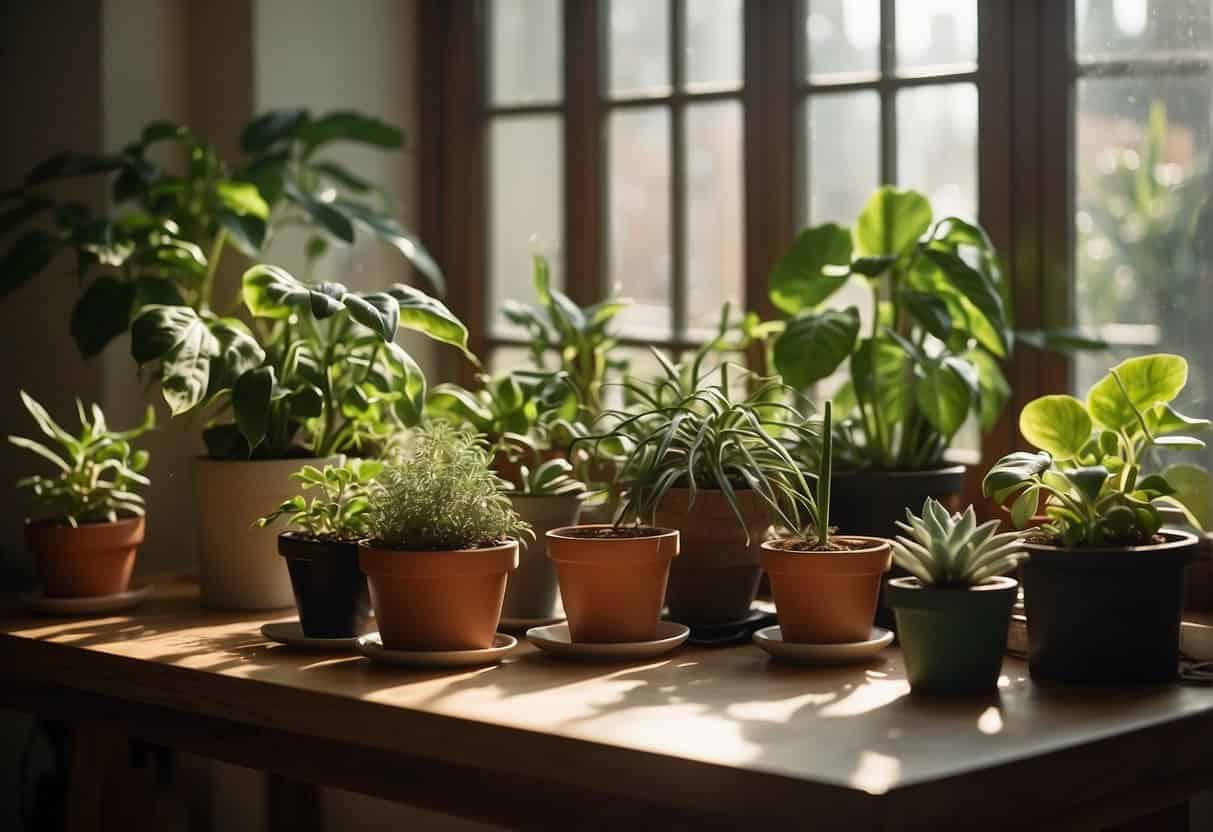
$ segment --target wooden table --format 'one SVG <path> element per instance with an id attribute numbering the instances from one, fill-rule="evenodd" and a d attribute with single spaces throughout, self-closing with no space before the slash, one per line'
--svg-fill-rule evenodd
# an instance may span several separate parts
<path id="1" fill-rule="evenodd" d="M 529 828 L 733 828 L 763 824 L 817 829 L 1096 828 L 1171 807 L 1213 784 L 1213 690 L 1186 686 L 1122 690 L 1048 688 L 1029 681 L 1024 664 L 1008 658 L 998 696 L 947 702 L 911 697 L 897 649 L 868 666 L 820 669 L 773 665 L 757 647 L 685 648 L 661 660 L 624 665 L 557 662 L 523 643 L 499 666 L 454 673 L 378 667 L 357 656 L 298 653 L 264 641 L 260 624 L 289 616 L 203 612 L 192 584 L 164 585 L 135 612 L 84 620 L 14 617 L 0 626 L 0 705 L 115 727 L 133 737 L 306 781 L 369 793 L 455 814 Z"/>

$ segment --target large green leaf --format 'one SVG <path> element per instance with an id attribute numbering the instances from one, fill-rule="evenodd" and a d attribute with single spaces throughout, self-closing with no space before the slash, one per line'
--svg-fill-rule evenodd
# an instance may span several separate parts
<path id="1" fill-rule="evenodd" d="M 1213 531 L 1213 483 L 1207 470 L 1200 466 L 1188 463 L 1177 463 L 1164 468 L 1163 475 L 1167 482 L 1174 490 L 1174 497 L 1185 505 L 1197 521 L 1202 530 Z"/>
<path id="2" fill-rule="evenodd" d="M 891 425 L 901 422 L 906 416 L 910 392 L 907 372 L 913 359 L 898 342 L 885 336 L 879 336 L 862 342 L 851 358 L 851 391 L 861 404 L 878 408 L 884 424 Z M 839 397 L 846 405 L 846 395 Z"/>
<path id="3" fill-rule="evenodd" d="M 1052 464 L 1052 457 L 1046 452 L 1015 452 L 1005 456 L 992 467 L 983 480 L 982 491 L 984 496 L 994 496 L 1013 489 L 1030 481 L 1049 470 Z"/>
<path id="4" fill-rule="evenodd" d="M 472 392 L 452 383 L 444 383 L 435 387 L 430 391 L 426 400 L 426 411 L 433 416 L 448 420 L 458 425 L 465 423 L 472 426 L 477 432 L 484 433 L 492 430 L 494 419 L 492 411 L 479 400 Z"/>
<path id="5" fill-rule="evenodd" d="M 305 158 L 322 145 L 338 140 L 351 141 L 389 149 L 399 148 L 403 142 L 403 133 L 400 129 L 378 119 L 350 111 L 337 111 L 314 119 L 300 126 L 295 132 L 296 137 L 303 145 Z"/>
<path id="6" fill-rule="evenodd" d="M 207 397 L 213 397 L 222 391 L 231 389 L 237 378 L 261 365 L 265 359 L 265 352 L 242 321 L 232 318 L 223 318 L 212 323 L 210 328 L 219 345 L 217 355 L 211 360 L 207 390 Z"/>
<path id="7" fill-rule="evenodd" d="M 439 266 L 417 236 L 404 228 L 392 217 L 376 212 L 367 206 L 347 201 L 339 201 L 333 204 L 345 212 L 357 222 L 363 225 L 385 242 L 397 249 L 429 282 L 434 291 L 441 296 L 445 294 L 445 278 Z"/>
<path id="8" fill-rule="evenodd" d="M 374 186 L 367 180 L 355 174 L 343 165 L 329 160 L 313 162 L 310 167 L 315 171 L 332 180 L 353 192 L 362 193 L 372 190 Z"/>
<path id="9" fill-rule="evenodd" d="M 971 267 L 953 252 L 937 248 L 926 248 L 924 253 L 940 270 L 947 281 L 985 317 L 997 335 L 1002 355 L 1009 348 L 1011 336 L 1002 299 L 996 287 L 983 275 Z"/>
<path id="10" fill-rule="evenodd" d="M 855 242 L 859 253 L 864 256 L 901 255 L 916 243 L 929 229 L 932 217 L 930 204 L 922 194 L 911 190 L 898 190 L 890 186 L 883 186 L 874 193 L 859 216 L 855 230 Z"/>
<path id="11" fill-rule="evenodd" d="M 997 360 L 983 349 L 975 348 L 963 354 L 977 369 L 979 377 L 980 401 L 980 421 L 982 433 L 988 433 L 993 428 L 1011 395 L 1011 388 Z"/>
<path id="12" fill-rule="evenodd" d="M 81 295 L 72 310 L 69 329 L 83 358 L 88 359 L 98 354 L 115 338 L 127 331 L 136 297 L 136 286 L 134 282 L 105 275 L 93 281 Z"/>
<path id="13" fill-rule="evenodd" d="M 355 238 L 353 226 L 350 218 L 331 204 L 323 202 L 301 189 L 297 184 L 288 180 L 283 187 L 286 197 L 302 208 L 316 224 L 338 239 L 346 243 L 353 243 Z"/>
<path id="14" fill-rule="evenodd" d="M 1213 427 L 1213 423 L 1209 419 L 1189 417 L 1178 412 L 1168 403 L 1159 402 L 1144 413 L 1146 422 L 1151 434 L 1155 436 L 1163 436 L 1174 433 L 1183 432 L 1203 431 Z"/>
<path id="15" fill-rule="evenodd" d="M 233 387 L 232 401 L 235 420 L 250 449 L 255 449 L 265 438 L 269 426 L 271 405 L 276 384 L 274 367 L 264 366 L 245 372 L 237 378 Z"/>
<path id="16" fill-rule="evenodd" d="M 308 309 L 310 305 L 310 289 L 283 268 L 265 264 L 258 264 L 246 271 L 242 279 L 242 296 L 245 304 L 252 316 L 273 319 L 287 319 L 294 311 Z"/>
<path id="17" fill-rule="evenodd" d="M 386 341 L 393 340 L 399 320 L 399 305 L 396 299 L 388 293 L 380 292 L 360 296 L 349 292 L 342 299 L 352 318 L 359 323 L 371 329 Z"/>
<path id="18" fill-rule="evenodd" d="M 919 410 L 930 425 L 943 436 L 950 439 L 960 429 L 973 406 L 975 395 L 973 384 L 977 381 L 975 369 L 972 378 L 966 378 L 965 371 L 960 362 L 944 360 L 929 362 L 922 366 L 922 375 L 915 385 L 915 399 Z"/>
<path id="19" fill-rule="evenodd" d="M 149 306 L 139 313 L 132 324 L 132 354 L 139 365 L 158 360 L 161 362 L 161 388 L 164 397 L 174 415 L 187 411 L 197 405 L 206 395 L 211 359 L 219 353 L 220 345 L 205 323 L 192 308 L 183 306 Z"/>
<path id="20" fill-rule="evenodd" d="M 45 269 L 61 246 L 60 241 L 52 235 L 40 229 L 31 229 L 18 236 L 0 260 L 0 300 L 8 296 Z"/>
<path id="21" fill-rule="evenodd" d="M 806 313 L 788 322 L 785 330 L 774 343 L 774 362 L 777 370 L 789 385 L 802 389 L 834 372 L 854 349 L 860 323 L 858 309 L 852 306 L 845 310 L 828 310 Z"/>
<path id="22" fill-rule="evenodd" d="M 1091 438 L 1093 424 L 1085 405 L 1077 399 L 1068 395 L 1050 395 L 1036 399 L 1025 406 L 1021 412 L 1019 422 L 1020 431 L 1026 440 L 1034 446 L 1049 453 L 1055 458 L 1065 460 L 1075 458 Z"/>
<path id="23" fill-rule="evenodd" d="M 245 153 L 256 154 L 265 151 L 278 142 L 288 138 L 294 131 L 308 120 L 307 110 L 293 109 L 272 111 L 259 115 L 243 127 L 240 138 L 241 148 Z"/>
<path id="24" fill-rule="evenodd" d="M 264 245 L 266 234 L 268 229 L 265 221 L 251 214 L 240 214 L 226 210 L 221 210 L 216 213 L 216 218 L 226 231 L 229 239 L 236 248 L 243 254 L 249 257 L 255 257 Z"/>
<path id="25" fill-rule="evenodd" d="M 903 290 L 900 295 L 912 317 L 930 334 L 945 343 L 952 334 L 952 319 L 948 305 L 945 300 L 935 294 L 910 290 Z"/>
<path id="26" fill-rule="evenodd" d="M 1122 362 L 1091 388 L 1088 394 L 1087 403 L 1091 415 L 1098 424 L 1114 430 L 1120 430 L 1136 422 L 1138 410 L 1143 413 L 1158 404 L 1171 402 L 1185 386 L 1188 374 L 1187 360 L 1177 355 L 1165 354 L 1153 354 L 1128 359 Z M 1116 372 L 1124 386 L 1123 392 L 1112 372 Z"/>
<path id="27" fill-rule="evenodd" d="M 817 306 L 845 284 L 849 276 L 852 251 L 851 233 L 847 229 L 832 222 L 802 231 L 790 249 L 775 265 L 770 276 L 770 297 L 775 306 L 787 314 L 794 315 Z"/>
<path id="28" fill-rule="evenodd" d="M 389 361 L 402 381 L 400 386 L 403 393 L 393 404 L 397 416 L 405 426 L 411 427 L 420 424 L 425 416 L 427 393 L 426 379 L 420 367 L 405 350 L 393 342 L 387 342 L 387 353 Z"/>
<path id="29" fill-rule="evenodd" d="M 435 340 L 457 347 L 470 357 L 467 346 L 468 334 L 466 327 L 443 303 L 418 289 L 402 284 L 395 284 L 386 292 L 399 302 L 399 325 L 407 329 L 420 332 Z"/>

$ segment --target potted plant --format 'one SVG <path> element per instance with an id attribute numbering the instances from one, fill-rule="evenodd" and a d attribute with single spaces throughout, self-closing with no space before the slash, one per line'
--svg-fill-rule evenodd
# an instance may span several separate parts
<path id="1" fill-rule="evenodd" d="M 890 542 L 879 538 L 835 535 L 830 525 L 832 448 L 832 403 L 827 401 L 824 407 L 819 468 L 816 475 L 815 492 L 801 487 L 786 504 L 790 516 L 781 522 L 789 534 L 761 543 L 762 566 L 769 575 L 782 637 L 785 642 L 812 644 L 849 643 L 868 641 L 884 574 L 891 564 Z"/>
<path id="2" fill-rule="evenodd" d="M 759 582 L 758 547 L 772 521 L 785 514 L 790 494 L 806 490 L 805 481 L 789 446 L 817 440 L 804 416 L 785 400 L 795 394 L 776 380 L 767 379 L 746 395 L 733 390 L 747 373 L 726 363 L 711 371 L 702 369 L 710 344 L 685 366 L 676 368 L 655 351 L 663 372 L 653 383 L 632 379 L 624 383 L 627 394 L 641 404 L 631 410 L 607 412 L 613 428 L 591 438 L 596 447 L 610 441 L 628 448 L 617 466 L 617 480 L 623 490 L 615 525 L 631 520 L 680 531 L 681 556 L 672 566 L 666 598 L 671 618 L 688 625 L 704 625 L 738 621 L 749 615 Z"/>
<path id="3" fill-rule="evenodd" d="M 563 458 L 546 459 L 530 438 L 516 434 L 506 434 L 500 444 L 501 450 L 517 468 L 519 485 L 509 491 L 510 503 L 520 518 L 531 527 L 536 542 L 519 554 L 519 566 L 509 579 L 503 609 L 503 617 L 518 620 L 548 620 L 556 617 L 559 597 L 555 569 L 547 554 L 547 531 L 575 524 L 586 488 L 583 482 L 575 478 L 572 464 Z"/>
<path id="4" fill-rule="evenodd" d="M 937 500 L 927 499 L 920 518 L 907 509 L 905 522 L 898 525 L 905 534 L 892 540 L 894 561 L 911 575 L 890 580 L 886 589 L 886 601 L 894 610 L 909 681 L 913 692 L 939 694 L 978 694 L 996 690 L 1007 639 L 1011 611 L 1017 596 L 1018 582 L 1006 576 L 1024 557 L 1019 533 L 996 534 L 1000 521 L 994 520 L 978 525 L 973 507 L 953 515 Z"/>
<path id="5" fill-rule="evenodd" d="M 490 648 L 498 626 L 509 573 L 517 568 L 519 540 L 531 537 L 531 531 L 512 508 L 502 482 L 490 469 L 490 456 L 483 439 L 441 421 L 419 427 L 407 449 L 381 473 L 370 493 L 370 534 L 359 545 L 359 563 L 368 580 L 383 646 L 389 649 L 426 650 L 466 650 Z"/>
<path id="6" fill-rule="evenodd" d="M 1125 360 L 1092 386 L 1085 401 L 1066 395 L 1045 396 L 1026 405 L 1020 416 L 1020 431 L 1040 451 L 1012 453 L 998 462 L 984 478 L 983 492 L 1010 509 L 1015 526 L 1022 529 L 1043 509 L 1050 522 L 1036 528 L 1025 544 L 1030 556 L 1022 568 L 1028 624 L 1030 669 L 1034 678 L 1084 683 L 1167 682 L 1176 678 L 1184 567 L 1198 556 L 1198 538 L 1184 531 L 1163 530 L 1164 510 L 1175 510 L 1191 516 L 1164 472 L 1147 474 L 1143 469 L 1153 452 L 1205 446 L 1188 432 L 1208 427 L 1209 421 L 1182 416 L 1171 404 L 1187 383 L 1188 364 L 1180 355 L 1154 354 Z"/>
<path id="7" fill-rule="evenodd" d="M 307 464 L 291 476 L 303 492 L 318 491 L 319 495 L 308 500 L 303 494 L 296 494 L 256 523 L 263 528 L 284 517 L 289 528 L 278 535 L 278 552 L 286 561 L 304 635 L 310 638 L 351 638 L 360 634 L 368 610 L 366 581 L 358 565 L 358 542 L 369 534 L 368 495 L 373 479 L 382 471 L 384 463 L 372 460 L 352 459 L 339 466 L 326 466 L 322 469 Z"/>
<path id="8" fill-rule="evenodd" d="M 63 429 L 36 400 L 22 390 L 19 397 L 43 434 L 61 448 L 57 451 L 36 440 L 10 435 L 9 442 L 30 451 L 58 469 L 53 475 L 34 475 L 19 481 L 17 486 L 30 489 L 39 518 L 26 521 L 25 542 L 35 556 L 43 590 L 48 597 L 74 598 L 113 595 L 127 591 L 137 551 L 144 538 L 144 500 L 134 489 L 151 484 L 143 472 L 150 458 L 146 451 L 132 449 L 132 442 L 154 426 L 154 414 L 149 407 L 144 424 L 127 431 L 110 431 L 101 408 L 94 404 L 88 411 L 77 401 L 80 431 L 76 436 Z"/>
<path id="9" fill-rule="evenodd" d="M 318 466 L 340 464 L 341 454 L 376 455 L 394 432 L 419 422 L 423 414 L 426 383 L 419 366 L 393 339 L 398 328 L 416 331 L 466 351 L 467 330 L 440 302 L 412 287 L 398 284 L 383 292 L 361 293 L 337 283 L 308 284 L 271 265 L 251 267 L 243 277 L 243 301 L 255 324 L 252 328 L 233 318 L 216 318 L 182 306 L 151 306 L 140 313 L 132 327 L 132 351 L 139 364 L 153 367 L 172 413 L 203 412 L 209 421 L 202 435 L 209 453 L 195 465 L 195 482 L 199 511 L 199 572 L 205 606 L 228 609 L 261 609 L 291 606 L 293 596 L 287 570 L 275 551 L 272 536 L 255 526 L 255 520 L 273 510 L 293 493 L 290 475 L 299 469 L 301 458 L 314 458 Z"/>

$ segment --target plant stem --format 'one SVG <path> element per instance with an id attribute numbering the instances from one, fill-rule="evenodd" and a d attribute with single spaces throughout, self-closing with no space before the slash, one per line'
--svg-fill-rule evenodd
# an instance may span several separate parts
<path id="1" fill-rule="evenodd" d="M 824 405 L 821 460 L 818 473 L 817 494 L 817 546 L 823 550 L 828 546 L 829 534 L 829 517 L 832 468 L 832 400 L 827 400 Z"/>
<path id="2" fill-rule="evenodd" d="M 207 260 L 207 270 L 202 284 L 199 289 L 199 311 L 210 311 L 213 283 L 226 241 L 227 233 L 226 228 L 220 228 L 213 241 Z"/>

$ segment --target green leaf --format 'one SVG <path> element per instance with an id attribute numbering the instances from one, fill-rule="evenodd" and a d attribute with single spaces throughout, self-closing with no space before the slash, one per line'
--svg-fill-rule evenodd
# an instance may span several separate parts
<path id="1" fill-rule="evenodd" d="M 1013 503 L 1011 512 L 1013 525 L 1018 529 L 1023 529 L 1038 511 L 1040 488 L 1033 486 L 1023 490 Z"/>
<path id="2" fill-rule="evenodd" d="M 1074 469 L 1065 472 L 1066 477 L 1086 498 L 1090 502 L 1094 502 L 1111 473 L 1105 466 L 1099 466 L 1087 466 Z"/>
<path id="3" fill-rule="evenodd" d="M 32 229 L 25 232 L 15 239 L 9 249 L 0 260 L 0 301 L 8 296 L 34 277 L 46 269 L 61 245 L 60 241 L 52 235 L 40 229 Z"/>
<path id="4" fill-rule="evenodd" d="M 345 212 L 357 222 L 363 225 L 385 242 L 397 249 L 429 282 L 434 291 L 440 295 L 445 295 L 445 278 L 439 266 L 417 236 L 403 228 L 394 218 L 374 211 L 367 206 L 357 203 L 345 201 L 337 201 L 334 205 Z"/>
<path id="5" fill-rule="evenodd" d="M 298 128 L 309 120 L 307 110 L 295 109 L 270 111 L 253 119 L 243 128 L 240 138 L 241 149 L 248 154 L 255 154 L 263 152 L 278 142 L 289 137 Z"/>
<path id="6" fill-rule="evenodd" d="M 211 358 L 218 354 L 220 344 L 194 309 L 182 306 L 149 306 L 139 313 L 132 324 L 132 354 L 139 365 L 156 360 L 161 361 L 161 383 L 162 393 L 174 416 L 187 411 L 199 403 L 206 394 Z"/>
<path id="7" fill-rule="evenodd" d="M 1074 397 L 1066 395 L 1051 395 L 1039 398 L 1027 404 L 1021 412 L 1019 422 L 1020 431 L 1026 440 L 1039 449 L 1049 452 L 1054 458 L 1064 460 L 1075 458 L 1091 437 L 1093 429 L 1092 421 L 1083 403 Z"/>
<path id="8" fill-rule="evenodd" d="M 349 141 L 390 149 L 399 148 L 403 142 L 403 133 L 400 129 L 378 119 L 350 111 L 338 111 L 322 116 L 302 125 L 296 132 L 296 137 L 303 145 L 305 158 L 322 145 L 338 140 Z"/>
<path id="9" fill-rule="evenodd" d="M 211 324 L 211 331 L 219 346 L 216 356 L 210 361 L 207 395 L 212 397 L 224 390 L 231 389 L 237 379 L 246 373 L 260 366 L 265 360 L 265 352 L 242 321 L 232 318 L 223 318 Z"/>
<path id="10" fill-rule="evenodd" d="M 931 221 L 931 208 L 927 199 L 920 193 L 909 190 L 898 190 L 891 186 L 883 186 L 874 193 L 859 216 L 855 230 L 855 242 L 859 253 L 865 256 L 902 255 L 928 231 Z"/>
<path id="11" fill-rule="evenodd" d="M 1005 456 L 992 467 L 983 480 L 982 490 L 983 496 L 990 497 L 1031 481 L 1052 467 L 1052 459 L 1047 452 L 1015 452 Z"/>
<path id="12" fill-rule="evenodd" d="M 219 223 L 227 232 L 228 238 L 241 253 L 249 257 L 256 257 L 264 245 L 268 228 L 265 221 L 251 214 L 240 214 L 226 210 L 216 211 L 216 218 Z"/>
<path id="13" fill-rule="evenodd" d="M 1011 395 L 1011 389 L 997 360 L 987 352 L 978 347 L 963 354 L 976 368 L 979 376 L 980 400 L 979 404 L 981 429 L 984 434 L 992 430 Z"/>
<path id="14" fill-rule="evenodd" d="M 136 284 L 109 276 L 103 276 L 93 281 L 81 295 L 71 311 L 70 331 L 82 356 L 86 359 L 96 356 L 115 338 L 127 331 L 136 297 Z"/>
<path id="15" fill-rule="evenodd" d="M 852 356 L 850 365 L 852 384 L 851 391 L 862 404 L 876 406 L 887 424 L 896 424 L 904 419 L 908 410 L 909 390 L 907 371 L 912 359 L 898 342 L 887 337 L 864 340 Z M 835 400 L 841 410 L 846 397 L 840 396 Z"/>
<path id="16" fill-rule="evenodd" d="M 375 332 L 386 341 L 393 340 L 399 319 L 400 308 L 398 303 L 392 295 L 382 292 L 378 292 L 361 296 L 348 292 L 342 299 L 354 320 Z"/>
<path id="17" fill-rule="evenodd" d="M 55 203 L 49 198 L 40 194 L 33 194 L 21 198 L 14 206 L 0 212 L 0 237 L 31 219 L 38 214 L 53 207 Z"/>
<path id="18" fill-rule="evenodd" d="M 1011 337 L 1007 322 L 1003 301 L 994 285 L 983 275 L 971 267 L 953 252 L 935 248 L 926 248 L 924 253 L 940 270 L 947 281 L 985 317 L 997 336 L 1003 353 L 1009 348 Z"/>
<path id="19" fill-rule="evenodd" d="M 1207 470 L 1200 466 L 1187 463 L 1172 464 L 1163 470 L 1163 476 L 1174 490 L 1173 496 L 1188 509 L 1196 520 L 1200 529 L 1207 531 L 1213 530 L 1213 483 Z"/>
<path id="20" fill-rule="evenodd" d="M 1124 392 L 1111 372 L 1094 385 L 1088 393 L 1087 404 L 1091 415 L 1098 424 L 1114 430 L 1119 430 L 1137 422 L 1137 412 L 1145 413 L 1160 403 L 1170 403 L 1185 386 L 1188 374 L 1187 361 L 1178 355 L 1155 354 L 1127 359 L 1113 368 L 1125 387 Z"/>
<path id="21" fill-rule="evenodd" d="M 242 297 L 247 308 L 254 317 L 281 319 L 289 317 L 294 310 L 310 308 L 311 294 L 308 286 L 285 270 L 273 265 L 258 264 L 247 270 L 242 277 Z"/>
<path id="22" fill-rule="evenodd" d="M 952 332 L 952 321 L 948 305 L 942 298 L 930 293 L 907 290 L 903 290 L 900 295 L 910 313 L 919 324 L 930 334 L 941 341 L 947 341 Z"/>
<path id="23" fill-rule="evenodd" d="M 422 333 L 433 339 L 456 347 L 463 351 L 465 355 L 471 357 L 467 347 L 468 333 L 463 323 L 441 302 L 418 289 L 402 284 L 395 284 L 386 292 L 397 300 L 399 307 L 399 326 Z"/>
<path id="24" fill-rule="evenodd" d="M 216 195 L 221 204 L 234 213 L 240 215 L 251 215 L 263 220 L 269 220 L 269 207 L 254 184 L 231 181 L 220 181 L 215 184 Z"/>
<path id="25" fill-rule="evenodd" d="M 958 363 L 945 361 L 930 361 L 922 367 L 922 376 L 915 385 L 915 399 L 919 409 L 930 425 L 943 436 L 950 439 L 962 426 L 972 407 L 975 393 L 973 385 L 977 382 L 975 370 L 971 379 L 966 378 L 964 371 Z"/>
<path id="26" fill-rule="evenodd" d="M 478 400 L 474 394 L 455 384 L 445 383 L 432 388 L 426 400 L 426 411 L 433 416 L 446 419 L 456 424 L 468 423 L 479 433 L 485 433 L 491 430 L 494 422 L 493 413 Z"/>
<path id="27" fill-rule="evenodd" d="M 275 372 L 272 367 L 265 366 L 243 373 L 235 382 L 232 396 L 233 410 L 237 426 L 248 444 L 250 450 L 255 449 L 265 438 L 270 418 L 270 408 L 276 382 Z"/>
<path id="28" fill-rule="evenodd" d="M 849 276 L 852 251 L 850 230 L 833 223 L 829 223 L 802 231 L 790 249 L 775 265 L 769 279 L 770 297 L 775 306 L 787 314 L 794 315 L 817 306 L 845 284 Z"/>
<path id="29" fill-rule="evenodd" d="M 1160 402 L 1144 412 L 1145 420 L 1151 434 L 1157 436 L 1180 432 L 1202 431 L 1213 427 L 1213 423 L 1209 419 L 1188 417 L 1178 412 L 1169 404 Z"/>
<path id="30" fill-rule="evenodd" d="M 348 244 L 354 242 L 355 236 L 351 219 L 329 203 L 322 202 L 300 188 L 292 181 L 287 180 L 284 186 L 284 192 L 289 199 L 302 208 L 316 224 L 338 239 Z"/>
<path id="31" fill-rule="evenodd" d="M 858 309 L 850 306 L 847 310 L 827 310 L 802 314 L 788 322 L 785 330 L 774 343 L 774 366 L 790 386 L 801 389 L 833 373 L 854 350 L 860 324 Z"/>
<path id="32" fill-rule="evenodd" d="M 347 168 L 337 162 L 325 160 L 312 163 L 311 168 L 350 190 L 359 193 L 370 191 L 374 187 L 369 181 L 356 175 Z"/>
<path id="33" fill-rule="evenodd" d="M 58 179 L 112 172 L 120 169 L 128 163 L 123 156 L 110 156 L 61 152 L 41 162 L 25 176 L 25 185 L 30 186 Z"/>
<path id="34" fill-rule="evenodd" d="M 869 257 L 860 257 L 853 260 L 851 264 L 851 271 L 870 278 L 881 275 L 897 262 L 898 258 L 895 254 Z"/>

